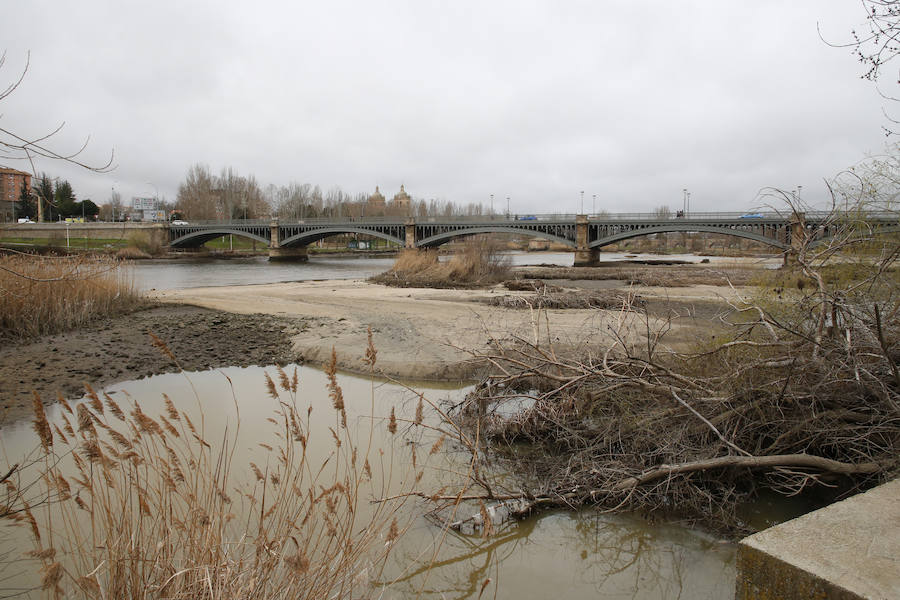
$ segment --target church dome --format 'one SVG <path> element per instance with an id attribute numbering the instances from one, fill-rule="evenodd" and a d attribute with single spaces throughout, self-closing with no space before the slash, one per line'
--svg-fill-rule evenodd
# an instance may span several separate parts
<path id="1" fill-rule="evenodd" d="M 385 205 L 385 197 L 380 193 L 378 185 L 376 187 L 375 192 L 369 196 L 368 200 L 368 204 L 373 205 Z"/>

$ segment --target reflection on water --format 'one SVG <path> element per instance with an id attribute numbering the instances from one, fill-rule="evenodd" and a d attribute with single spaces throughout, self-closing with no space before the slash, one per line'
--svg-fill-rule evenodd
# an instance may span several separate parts
<path id="1" fill-rule="evenodd" d="M 221 259 L 202 257 L 171 260 L 153 259 L 134 262 L 134 273 L 137 286 L 141 289 L 180 289 L 196 287 L 258 284 L 333 279 L 364 279 L 388 270 L 394 263 L 394 257 L 377 258 L 312 256 L 308 262 L 301 263 L 271 262 L 264 255 L 243 258 Z M 573 262 L 573 253 L 548 253 L 532 254 L 519 252 L 508 254 L 513 265 L 534 264 L 552 264 L 571 266 Z"/>
<path id="2" fill-rule="evenodd" d="M 365 278 L 387 270 L 393 263 L 393 258 L 315 257 L 306 263 L 270 262 L 264 255 L 244 258 L 225 259 L 203 258 L 187 258 L 175 260 L 144 260 L 133 263 L 136 286 L 143 290 L 154 289 L 180 289 L 196 287 L 261 284 L 296 281 L 332 279 L 354 279 Z"/>
<path id="3" fill-rule="evenodd" d="M 561 595 L 567 598 L 674 599 L 729 599 L 733 592 L 735 547 L 695 531 L 674 525 L 656 524 L 628 515 L 605 515 L 592 510 L 544 513 L 507 526 L 488 539 L 450 532 L 443 541 L 440 551 L 431 567 L 420 565 L 410 569 L 396 580 L 400 590 L 411 597 L 418 593 L 423 597 L 444 598 L 477 598 L 486 579 L 490 578 L 499 598 L 550 598 Z M 405 540 L 410 545 L 418 541 L 414 538 Z M 410 552 L 409 563 L 413 563 L 414 552 Z"/>
<path id="4" fill-rule="evenodd" d="M 477 598 L 486 579 L 491 579 L 483 597 L 514 598 L 542 598 L 563 595 L 567 598 L 730 598 L 734 576 L 734 548 L 697 532 L 677 526 L 649 523 L 636 517 L 603 515 L 592 510 L 547 513 L 502 526 L 488 539 L 441 530 L 422 517 L 426 504 L 407 504 L 414 523 L 395 550 L 380 584 L 393 583 L 386 597 Z M 181 409 L 195 415 L 211 441 L 240 424 L 234 475 L 251 478 L 250 460 L 262 465 L 272 458 L 262 444 L 275 445 L 270 418 L 278 405 L 266 394 L 265 368 L 249 367 L 186 374 L 169 374 L 114 385 L 105 390 L 120 402 L 130 398 L 140 403 L 144 412 L 153 416 L 164 410 L 163 392 Z M 339 375 L 351 426 L 365 432 L 374 421 L 375 447 L 384 447 L 397 463 L 404 463 L 408 446 L 402 439 L 389 436 L 382 420 L 395 406 L 400 418 L 413 416 L 416 394 L 403 386 L 371 381 L 357 376 Z M 311 427 L 317 430 L 310 443 L 324 445 L 313 452 L 330 452 L 329 427 L 336 423 L 323 372 L 301 366 L 299 401 L 312 407 Z M 37 443 L 29 422 L 19 422 L 2 428 L 2 447 L 10 462 L 32 449 Z M 451 450 L 426 473 L 419 489 L 437 491 L 449 471 L 464 471 L 466 457 Z M 467 390 L 434 389 L 419 385 L 415 387 L 436 402 L 457 402 Z M 6 538 L 0 550 L 15 555 L 31 547 L 27 542 Z M 51 420 L 59 418 L 60 406 L 48 410 Z M 414 440 L 427 449 L 432 440 Z"/>
<path id="5" fill-rule="evenodd" d="M 151 260 L 135 261 L 134 268 L 136 285 L 142 290 L 155 289 L 181 289 L 195 287 L 256 284 L 331 279 L 363 279 L 388 270 L 394 263 L 393 257 L 377 258 L 312 256 L 307 263 L 270 263 L 265 255 L 244 258 L 220 259 L 204 257 L 169 260 Z M 543 252 L 539 253 L 511 252 L 507 254 L 513 266 L 545 264 L 564 266 L 573 266 L 573 254 L 569 252 Z M 668 255 L 664 256 L 644 254 L 603 253 L 600 258 L 604 261 L 650 260 L 654 259 L 679 260 L 696 263 L 703 259 L 695 255 Z M 731 258 L 708 257 L 712 263 L 727 264 L 736 260 Z"/>

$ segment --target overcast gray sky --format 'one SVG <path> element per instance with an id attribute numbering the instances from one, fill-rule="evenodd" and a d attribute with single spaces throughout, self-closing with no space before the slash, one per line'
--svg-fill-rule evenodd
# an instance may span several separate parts
<path id="1" fill-rule="evenodd" d="M 827 47 L 816 31 L 839 43 L 865 21 L 861 4 L 852 0 L 581 1 L 503 2 L 456 0 L 282 2 L 272 1 L 5 1 L 0 26 L 0 44 L 8 53 L 0 84 L 13 80 L 31 51 L 31 67 L 21 87 L 0 106 L 0 124 L 28 136 L 40 135 L 64 120 L 67 126 L 53 142 L 63 150 L 77 147 L 88 133 L 92 138 L 86 157 L 100 164 L 114 148 L 118 169 L 98 175 L 46 160 L 37 169 L 69 179 L 79 197 L 106 203 L 114 186 L 126 198 L 159 194 L 172 201 L 189 166 L 197 162 L 256 176 L 261 185 L 308 182 L 356 193 L 380 187 L 389 196 L 403 183 L 415 198 L 489 203 L 493 193 L 498 211 L 510 196 L 513 213 L 576 212 L 584 189 L 587 212 L 596 193 L 598 211 L 647 211 L 664 204 L 679 209 L 687 186 L 694 211 L 745 210 L 759 203 L 757 192 L 767 186 L 790 189 L 802 184 L 805 200 L 824 199 L 823 179 L 885 148 L 883 103 L 849 50 Z"/>

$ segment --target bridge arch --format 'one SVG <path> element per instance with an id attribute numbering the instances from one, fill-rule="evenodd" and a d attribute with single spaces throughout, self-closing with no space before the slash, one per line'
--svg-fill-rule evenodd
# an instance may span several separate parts
<path id="1" fill-rule="evenodd" d="M 575 242 L 560 236 L 530 229 L 510 227 L 494 226 L 486 226 L 461 229 L 445 232 L 424 238 L 416 241 L 416 247 L 423 248 L 434 248 L 449 242 L 454 238 L 487 233 L 500 233 L 520 235 L 524 235 L 546 239 L 564 244 L 575 249 Z"/>
<path id="2" fill-rule="evenodd" d="M 345 227 L 327 227 L 306 231 L 286 238 L 280 241 L 280 247 L 300 246 L 304 246 L 322 239 L 336 235 L 355 233 L 379 238 L 404 246 L 405 240 L 379 231 L 356 227 L 343 226 Z"/>
<path id="3" fill-rule="evenodd" d="M 227 235 L 233 235 L 250 239 L 266 245 L 270 245 L 270 240 L 266 237 L 238 229 L 223 228 L 205 229 L 191 232 L 176 238 L 169 242 L 171 247 L 198 247 L 211 240 Z"/>
<path id="4" fill-rule="evenodd" d="M 885 233 L 896 233 L 900 232 L 900 225 L 894 226 L 881 227 L 873 229 L 866 237 L 869 235 L 879 235 Z M 831 235 L 814 241 L 810 243 L 810 248 L 815 248 L 828 243 L 835 238 Z M 861 237 L 857 238 L 851 237 L 847 240 L 856 242 L 865 240 L 867 238 Z"/>
<path id="5" fill-rule="evenodd" d="M 599 239 L 590 243 L 589 248 L 598 248 L 632 238 L 660 233 L 685 232 L 683 233 L 702 232 L 744 238 L 760 242 L 784 250 L 789 249 L 790 245 L 770 237 L 744 230 L 709 226 L 673 224 L 632 229 Z"/>

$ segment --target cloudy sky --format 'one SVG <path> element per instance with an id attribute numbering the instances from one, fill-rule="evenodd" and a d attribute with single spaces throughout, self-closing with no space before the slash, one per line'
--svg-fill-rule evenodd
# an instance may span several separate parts
<path id="1" fill-rule="evenodd" d="M 0 89 L 17 77 L 30 50 L 31 65 L 23 84 L 0 105 L 0 125 L 25 136 L 39 136 L 63 121 L 67 124 L 52 144 L 66 152 L 92 136 L 85 158 L 101 165 L 114 148 L 117 169 L 100 175 L 45 160 L 36 168 L 71 181 L 79 197 L 106 202 L 113 187 L 125 197 L 161 195 L 172 201 L 190 164 L 203 162 L 216 172 L 227 166 L 264 184 L 313 183 L 354 193 L 380 188 L 390 196 L 403 184 L 415 198 L 490 203 L 491 193 L 498 211 L 509 196 L 513 212 L 576 212 L 583 189 L 586 207 L 620 212 L 647 211 L 664 204 L 679 209 L 687 187 L 694 211 L 745 210 L 757 205 L 761 187 L 802 188 L 806 201 L 824 200 L 824 179 L 885 148 L 883 101 L 849 50 L 829 47 L 819 37 L 842 43 L 865 21 L 860 3 L 850 0 L 538 1 L 269 1 L 5 1 L 0 26 L 0 45 L 6 52 Z"/>

